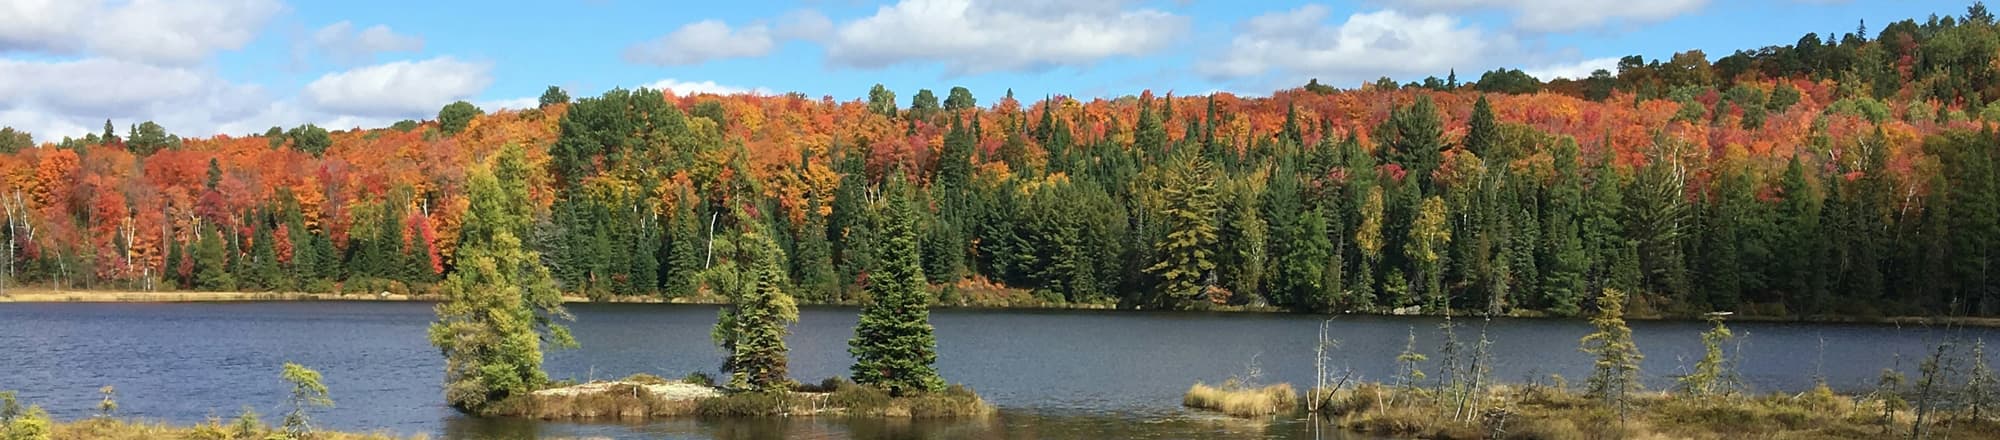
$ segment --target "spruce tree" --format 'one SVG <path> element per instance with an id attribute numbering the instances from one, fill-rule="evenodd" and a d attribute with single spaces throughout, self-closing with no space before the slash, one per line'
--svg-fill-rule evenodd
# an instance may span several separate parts
<path id="1" fill-rule="evenodd" d="M 929 321 L 927 284 L 919 260 L 917 214 L 900 170 L 890 176 L 888 214 L 885 219 L 879 265 L 870 274 L 868 292 L 871 297 L 862 310 L 849 351 L 856 361 L 850 371 L 855 382 L 882 388 L 896 395 L 942 390 L 944 383 L 933 366 L 937 358 L 933 328 Z"/>
<path id="2" fill-rule="evenodd" d="M 548 377 L 541 369 L 543 340 L 564 348 L 576 345 L 562 321 L 572 318 L 562 305 L 560 291 L 536 252 L 526 249 L 516 232 L 526 230 L 532 218 L 518 215 L 529 201 L 505 196 L 525 188 L 527 181 L 499 180 L 489 168 L 473 169 L 467 180 L 469 207 L 465 214 L 457 256 L 457 269 L 442 284 L 444 300 L 435 307 L 438 320 L 429 327 L 429 339 L 446 357 L 445 396 L 451 407 L 474 414 L 486 414 L 496 402 L 525 394 L 545 385 Z"/>
<path id="3" fill-rule="evenodd" d="M 787 348 L 783 338 L 790 332 L 787 327 L 799 319 L 795 299 L 784 290 L 789 283 L 782 262 L 782 251 L 770 237 L 752 228 L 728 240 L 719 240 L 718 245 L 734 256 L 730 261 L 711 268 L 708 277 L 729 300 L 729 307 L 722 311 L 713 333 L 716 341 L 728 353 L 722 370 L 731 374 L 731 388 L 750 391 L 779 390 L 787 381 Z"/>
<path id="4" fill-rule="evenodd" d="M 226 240 L 216 228 L 205 228 L 194 247 L 193 254 L 195 265 L 195 285 L 199 290 L 214 291 L 231 291 L 236 289 L 235 277 L 228 269 L 228 261 Z"/>

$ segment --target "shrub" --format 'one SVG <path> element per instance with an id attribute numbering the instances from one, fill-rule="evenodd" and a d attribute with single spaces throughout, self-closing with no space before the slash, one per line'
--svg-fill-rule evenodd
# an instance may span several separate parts
<path id="1" fill-rule="evenodd" d="M 1291 410 L 1298 402 L 1297 392 L 1288 384 L 1278 384 L 1257 388 L 1215 387 L 1201 383 L 1197 383 L 1191 387 L 1184 396 L 1183 403 L 1187 407 L 1212 410 L 1239 417 L 1267 416 Z"/>
<path id="2" fill-rule="evenodd" d="M 713 377 L 703 372 L 696 371 L 698 372 L 692 372 L 682 378 L 682 382 L 697 385 L 713 387 L 715 383 Z"/>

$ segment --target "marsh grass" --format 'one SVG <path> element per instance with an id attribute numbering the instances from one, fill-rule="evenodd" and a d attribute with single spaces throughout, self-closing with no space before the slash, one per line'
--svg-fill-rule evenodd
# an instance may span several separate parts
<path id="1" fill-rule="evenodd" d="M 675 382 L 650 375 L 637 375 L 612 384 L 600 384 L 596 391 L 570 394 L 533 394 L 511 398 L 494 406 L 494 415 L 552 420 L 613 418 L 618 419 L 639 419 L 685 417 L 721 418 L 837 415 L 894 418 L 943 418 L 987 416 L 995 410 L 969 388 L 955 384 L 939 392 L 894 396 L 884 390 L 837 379 L 829 379 L 813 385 L 792 384 L 789 391 L 739 392 L 700 397 L 671 397 L 656 395 L 644 387 Z"/>
<path id="2" fill-rule="evenodd" d="M 1299 403 L 1298 394 L 1290 384 L 1277 384 L 1260 387 L 1239 386 L 1227 383 L 1220 386 L 1212 386 L 1197 382 L 1183 396 L 1183 405 L 1191 408 L 1211 410 L 1238 417 L 1252 417 L 1267 416 L 1290 412 L 1296 409 Z"/>
<path id="3" fill-rule="evenodd" d="M 271 438 L 285 438 L 282 432 L 263 425 L 252 418 L 246 426 L 241 419 L 226 425 L 217 418 L 212 418 L 206 423 L 193 426 L 176 426 L 167 424 L 106 418 L 92 418 L 69 423 L 57 423 L 52 430 L 50 440 L 144 440 L 167 439 L 210 440 L 261 440 Z M 315 440 L 386 440 L 427 439 L 425 436 L 406 437 L 385 433 L 359 433 L 316 431 L 311 438 Z"/>

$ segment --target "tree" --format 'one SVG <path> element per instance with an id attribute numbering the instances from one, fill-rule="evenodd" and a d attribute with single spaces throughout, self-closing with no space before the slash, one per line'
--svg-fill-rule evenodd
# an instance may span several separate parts
<path id="1" fill-rule="evenodd" d="M 305 124 L 294 128 L 286 133 L 286 138 L 291 139 L 291 144 L 295 150 L 311 154 L 317 157 L 322 155 L 332 144 L 329 133 L 324 129 L 312 124 Z"/>
<path id="2" fill-rule="evenodd" d="M 728 354 L 723 370 L 731 374 L 731 386 L 739 390 L 758 391 L 779 390 L 787 381 L 787 348 L 784 341 L 788 326 L 798 320 L 796 301 L 784 289 L 789 283 L 782 264 L 782 251 L 772 239 L 753 228 L 718 246 L 729 248 L 738 258 L 710 269 L 712 276 L 707 276 L 729 300 L 729 307 L 721 312 L 713 335 Z"/>
<path id="3" fill-rule="evenodd" d="M 1488 157 L 1492 147 L 1499 141 L 1498 126 L 1490 104 L 1486 96 L 1482 94 L 1474 104 L 1464 144 L 1466 149 L 1478 157 Z"/>
<path id="4" fill-rule="evenodd" d="M 870 112 L 893 118 L 897 113 L 897 106 L 895 93 L 878 83 L 873 86 L 868 93 L 868 103 L 867 107 Z"/>
<path id="5" fill-rule="evenodd" d="M 335 404 L 328 396 L 328 389 L 323 383 L 321 373 L 294 363 L 286 362 L 281 376 L 291 387 L 290 396 L 287 400 L 287 404 L 291 409 L 284 418 L 283 428 L 288 438 L 310 438 L 313 434 L 310 413 L 313 408 L 331 408 Z"/>
<path id="6" fill-rule="evenodd" d="M 920 89 L 912 98 L 909 114 L 911 118 L 922 120 L 928 120 L 933 116 L 938 114 L 940 108 L 938 99 L 934 93 L 928 89 Z"/>
<path id="7" fill-rule="evenodd" d="M 12 127 L 0 127 L 0 153 L 9 154 L 13 154 L 23 149 L 35 146 L 32 136 L 29 132 L 22 130 L 17 130 Z"/>
<path id="8" fill-rule="evenodd" d="M 1705 349 L 1703 357 L 1694 366 L 1693 372 L 1679 379 L 1682 391 L 1693 396 L 1702 397 L 1730 393 L 1733 389 L 1734 375 L 1723 350 L 1723 345 L 1734 339 L 1733 332 L 1723 324 L 1723 314 L 1709 314 L 1712 328 L 1700 335 Z"/>
<path id="9" fill-rule="evenodd" d="M 561 303 L 560 293 L 538 253 L 525 249 L 515 232 L 526 230 L 532 219 L 518 215 L 529 200 L 512 198 L 505 195 L 526 189 L 524 181 L 498 179 L 490 168 L 477 168 L 467 177 L 469 207 L 462 222 L 456 268 L 441 287 L 445 299 L 435 307 L 439 319 L 429 327 L 429 339 L 446 357 L 446 399 L 451 406 L 465 412 L 485 414 L 494 403 L 529 392 L 546 384 L 540 345 L 544 339 L 560 347 L 575 346 L 575 341 L 558 321 L 572 319 Z"/>
<path id="10" fill-rule="evenodd" d="M 567 92 L 558 86 L 550 85 L 538 99 L 538 108 L 547 108 L 554 105 L 564 104 L 568 104 L 571 99 Z"/>
<path id="11" fill-rule="evenodd" d="M 1217 229 L 1215 224 L 1216 204 L 1213 172 L 1206 160 L 1195 154 L 1179 153 L 1169 169 L 1159 198 L 1167 204 L 1162 213 L 1167 233 L 1155 243 L 1160 260 L 1146 270 L 1160 278 L 1156 305 L 1169 308 L 1185 308 L 1196 302 L 1206 289 L 1209 273 L 1215 269 L 1214 250 L 1217 239 Z"/>
<path id="12" fill-rule="evenodd" d="M 231 291 L 236 289 L 236 280 L 228 269 L 228 257 L 225 239 L 218 230 L 206 227 L 195 246 L 194 253 L 196 287 L 202 290 L 213 291 Z"/>
<path id="13" fill-rule="evenodd" d="M 456 134 L 464 130 L 473 119 L 483 114 L 483 110 L 466 101 L 461 100 L 447 105 L 440 109 L 437 116 L 440 126 L 440 130 L 443 134 L 450 135 Z"/>
<path id="14" fill-rule="evenodd" d="M 1631 339 L 1631 331 L 1623 319 L 1625 295 L 1621 290 L 1606 288 L 1597 300 L 1598 311 L 1590 320 L 1596 331 L 1581 338 L 1581 350 L 1595 357 L 1593 372 L 1588 381 L 1588 395 L 1598 399 L 1618 413 L 1622 420 L 1628 408 L 1628 395 L 1642 388 L 1639 381 L 1640 365 L 1643 356 Z"/>
<path id="15" fill-rule="evenodd" d="M 1435 195 L 1424 200 L 1409 230 L 1409 239 L 1405 244 L 1404 254 L 1414 262 L 1426 289 L 1425 293 L 1430 300 L 1425 310 L 1443 312 L 1449 305 L 1449 299 L 1442 286 L 1441 254 L 1452 239 L 1451 231 L 1447 223 L 1449 213 L 1442 199 Z"/>
<path id="16" fill-rule="evenodd" d="M 937 391 L 945 386 L 934 366 L 937 357 L 933 329 L 928 318 L 929 293 L 918 257 L 916 224 L 917 216 L 901 171 L 890 176 L 888 215 L 885 220 L 884 241 L 879 253 L 881 261 L 870 277 L 868 291 L 871 297 L 862 310 L 849 351 L 856 361 L 850 370 L 856 383 L 880 387 L 895 395 Z"/>
<path id="17" fill-rule="evenodd" d="M 948 96 L 944 102 L 944 109 L 955 113 L 962 110 L 973 109 L 977 107 L 977 100 L 967 88 L 960 86 L 956 86 L 949 90 Z"/>

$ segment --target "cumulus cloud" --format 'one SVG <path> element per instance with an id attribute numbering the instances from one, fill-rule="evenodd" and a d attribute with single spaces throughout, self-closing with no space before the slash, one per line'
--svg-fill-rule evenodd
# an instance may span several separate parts
<path id="1" fill-rule="evenodd" d="M 1615 1 L 1593 0 L 1375 0 L 1377 4 L 1398 8 L 1408 8 L 1420 11 L 1438 13 L 1454 13 L 1472 10 L 1503 10 L 1512 14 L 1514 25 L 1523 30 L 1537 32 L 1560 32 L 1600 27 L 1614 22 L 1637 23 L 1652 23 L 1695 12 L 1706 6 L 1710 0 L 1627 0 Z"/>
<path id="2" fill-rule="evenodd" d="M 400 61 L 326 74 L 306 85 L 303 94 L 309 103 L 328 111 L 366 116 L 395 117 L 411 117 L 427 115 L 448 103 L 474 96 L 491 84 L 491 64 L 461 61 L 451 57 L 440 57 L 419 61 Z"/>
<path id="3" fill-rule="evenodd" d="M 775 32 L 781 38 L 792 39 L 815 40 L 823 38 L 832 33 L 833 27 L 831 20 L 816 11 L 810 10 L 797 10 L 786 14 L 777 21 Z"/>
<path id="4" fill-rule="evenodd" d="M 1276 73 L 1303 78 L 1314 77 L 1333 83 L 1357 82 L 1383 75 L 1428 74 L 1483 64 L 1483 58 L 1517 52 L 1517 43 L 1509 35 L 1492 33 L 1462 23 L 1459 19 L 1439 14 L 1414 16 L 1391 10 L 1352 14 L 1339 24 L 1326 23 L 1331 11 L 1320 5 L 1307 5 L 1296 9 L 1254 17 L 1243 23 L 1224 51 L 1198 67 L 1197 71 L 1215 79 L 1251 78 Z"/>
<path id="5" fill-rule="evenodd" d="M 850 67 L 877 68 L 906 63 L 937 62 L 956 74 L 971 74 L 998 71 L 1028 71 L 1060 66 L 1084 66 L 1109 57 L 1146 55 L 1168 48 L 1189 29 L 1189 19 L 1153 9 L 1128 9 L 1125 1 L 1008 0 L 903 0 L 896 4 L 879 7 L 874 15 L 841 24 L 822 40 L 829 63 Z"/>
<path id="6" fill-rule="evenodd" d="M 270 99 L 260 86 L 231 83 L 208 72 L 180 67 L 163 67 L 106 58 L 88 58 L 79 60 L 48 62 L 0 59 L 0 76 L 9 79 L 0 83 L 0 124 L 28 130 L 44 141 L 52 141 L 64 136 L 77 136 L 100 129 L 102 120 L 111 119 L 120 124 L 152 119 L 171 128 L 191 133 L 211 133 L 225 122 L 253 118 Z"/>
<path id="7" fill-rule="evenodd" d="M 763 24 L 755 24 L 736 29 L 718 20 L 705 20 L 685 25 L 666 36 L 629 46 L 622 55 L 628 62 L 666 66 L 692 65 L 720 59 L 754 57 L 766 55 L 772 51 L 775 45 L 770 29 Z"/>
<path id="8" fill-rule="evenodd" d="M 424 46 L 424 40 L 420 37 L 398 33 L 383 25 L 376 25 L 357 31 L 350 21 L 341 21 L 321 28 L 314 32 L 309 40 L 311 49 L 329 56 L 342 63 L 360 63 L 371 62 L 377 54 L 392 52 L 421 52 Z"/>
<path id="9" fill-rule="evenodd" d="M 750 93 L 762 95 L 772 94 L 770 90 L 763 88 L 754 88 L 748 89 L 740 87 L 719 84 L 712 80 L 696 82 L 692 81 L 684 81 L 671 78 L 666 78 L 640 86 L 649 89 L 671 91 L 678 95 L 708 94 L 727 95 Z"/>
<path id="10" fill-rule="evenodd" d="M 1558 63 L 1523 69 L 1524 72 L 1542 81 L 1547 81 L 1559 78 L 1580 79 L 1588 78 L 1593 71 L 1601 69 L 1615 72 L 1619 57 L 1607 57 L 1582 60 L 1570 63 Z"/>
<path id="11" fill-rule="evenodd" d="M 0 29 L 0 50 L 66 54 L 85 51 L 103 56 L 161 64 L 189 65 L 201 62 L 215 51 L 239 49 L 253 39 L 269 19 L 284 7 L 275 0 L 224 0 L 193 2 L 174 2 L 166 0 L 134 0 L 110 6 L 99 0 L 19 0 L 0 3 L 0 23 L 7 23 L 5 29 Z"/>

